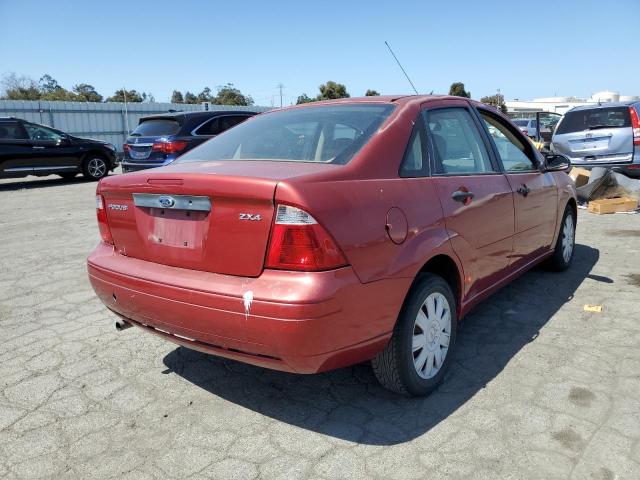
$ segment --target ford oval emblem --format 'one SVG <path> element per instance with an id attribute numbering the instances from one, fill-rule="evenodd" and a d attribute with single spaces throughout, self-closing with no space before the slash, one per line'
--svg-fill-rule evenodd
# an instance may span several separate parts
<path id="1" fill-rule="evenodd" d="M 158 199 L 159 204 L 164 208 L 170 208 L 174 206 L 175 204 L 175 200 L 173 197 L 169 196 L 162 196 L 158 198 Z"/>

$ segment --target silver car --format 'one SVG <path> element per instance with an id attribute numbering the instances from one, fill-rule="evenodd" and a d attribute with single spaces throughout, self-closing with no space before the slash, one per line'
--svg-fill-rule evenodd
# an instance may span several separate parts
<path id="1" fill-rule="evenodd" d="M 553 135 L 551 148 L 553 152 L 563 154 L 570 158 L 572 165 L 587 168 L 598 166 L 603 167 L 610 167 L 631 177 L 640 177 L 640 102 L 631 102 L 627 103 L 607 103 L 576 107 L 568 111 L 560 121 Z"/>
<path id="2" fill-rule="evenodd" d="M 515 119 L 511 121 L 523 132 L 523 133 L 531 138 L 536 138 L 537 134 L 537 123 L 536 119 Z"/>

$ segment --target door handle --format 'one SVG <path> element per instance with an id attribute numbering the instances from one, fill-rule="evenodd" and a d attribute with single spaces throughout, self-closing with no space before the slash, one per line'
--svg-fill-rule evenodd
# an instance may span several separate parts
<path id="1" fill-rule="evenodd" d="M 42 146 L 34 146 L 31 148 L 36 149 L 43 149 L 46 147 Z"/>
<path id="2" fill-rule="evenodd" d="M 455 201 L 462 203 L 465 205 L 468 205 L 474 197 L 474 193 L 460 189 L 452 193 L 451 198 Z"/>
<path id="3" fill-rule="evenodd" d="M 517 189 L 517 193 L 518 193 L 525 197 L 529 194 L 531 190 L 527 186 L 523 184 L 522 186 Z"/>

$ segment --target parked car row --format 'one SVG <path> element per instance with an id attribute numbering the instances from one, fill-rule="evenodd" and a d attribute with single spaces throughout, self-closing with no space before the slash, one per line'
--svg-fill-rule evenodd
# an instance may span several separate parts
<path id="1" fill-rule="evenodd" d="M 81 173 L 90 180 L 99 180 L 115 169 L 119 162 L 116 146 L 107 142 L 77 137 L 53 128 L 13 117 L 0 117 L 0 178 L 18 178 L 30 175 L 43 176 L 54 174 L 69 179 Z M 238 124 L 257 113 L 257 111 L 235 111 L 180 112 L 142 117 L 137 127 L 128 137 L 123 146 L 122 172 L 127 172 L 167 165 L 196 146 Z"/>

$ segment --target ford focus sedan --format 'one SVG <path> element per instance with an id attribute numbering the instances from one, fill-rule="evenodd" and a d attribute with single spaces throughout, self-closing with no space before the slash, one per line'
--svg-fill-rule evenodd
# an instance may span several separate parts
<path id="1" fill-rule="evenodd" d="M 457 324 L 475 304 L 543 260 L 556 271 L 568 268 L 572 260 L 576 222 L 576 202 L 573 184 L 564 171 L 570 166 L 566 156 L 542 156 L 507 118 L 489 106 L 457 97 L 407 96 L 338 100 L 288 108 L 258 115 L 183 155 L 170 166 L 103 179 L 98 186 L 96 200 L 101 241 L 88 258 L 89 279 L 101 301 L 118 316 L 117 328 L 136 326 L 181 345 L 207 353 L 273 369 L 301 373 L 315 373 L 370 360 L 377 377 L 384 386 L 402 394 L 426 395 L 441 382 L 455 347 Z"/>

